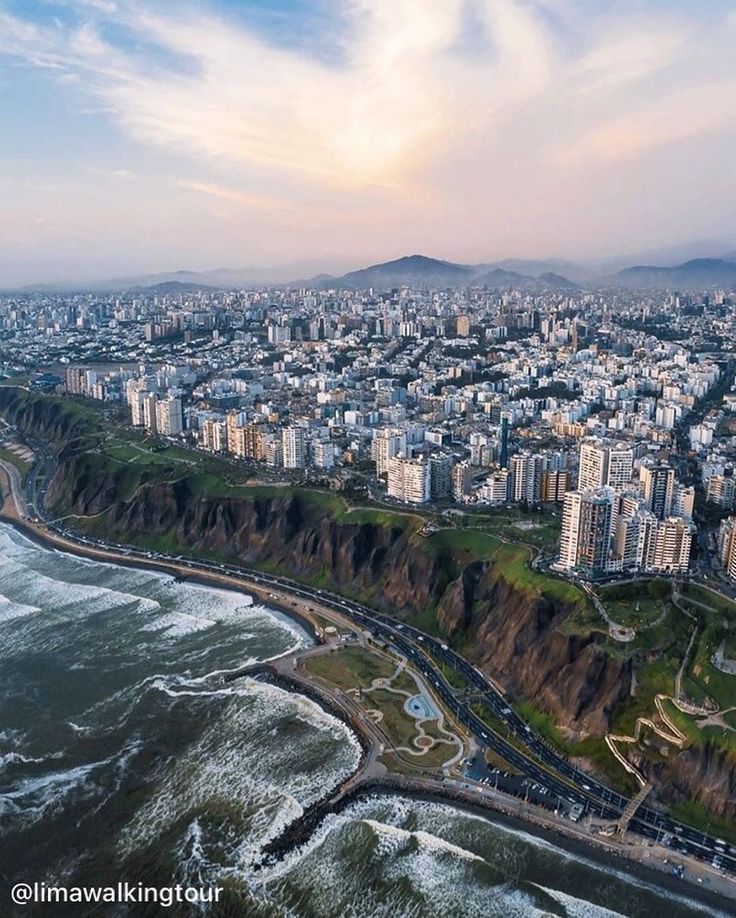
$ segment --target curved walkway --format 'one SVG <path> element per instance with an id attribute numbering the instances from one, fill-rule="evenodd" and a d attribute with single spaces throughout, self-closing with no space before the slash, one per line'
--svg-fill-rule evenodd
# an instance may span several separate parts
<path id="1" fill-rule="evenodd" d="M 444 763 L 443 767 L 449 767 L 462 757 L 464 746 L 462 739 L 456 734 L 444 727 L 444 714 L 441 708 L 430 701 L 431 707 L 437 711 L 437 715 L 415 717 L 404 705 L 407 714 L 414 718 L 417 735 L 411 739 L 415 748 L 404 746 L 395 746 L 385 751 L 409 754 L 414 757 L 424 756 L 438 745 L 458 746 L 458 752 Z M 418 694 L 428 700 L 431 696 L 425 684 L 413 673 L 408 673 L 417 685 L 418 692 L 413 694 L 404 690 L 394 688 L 391 683 L 405 670 L 406 660 L 402 659 L 391 677 L 373 679 L 370 688 L 361 690 L 364 697 L 378 689 L 405 698 L 407 702 Z M 433 737 L 425 731 L 424 724 L 429 722 L 436 722 L 438 732 L 442 733 L 442 737 Z M 374 710 L 367 712 L 375 717 L 380 711 Z"/>

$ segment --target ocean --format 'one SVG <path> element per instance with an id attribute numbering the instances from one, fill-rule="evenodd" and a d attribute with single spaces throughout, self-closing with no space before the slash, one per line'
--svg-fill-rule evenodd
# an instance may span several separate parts
<path id="1" fill-rule="evenodd" d="M 650 916 L 667 910 L 668 918 L 716 913 L 690 899 L 686 885 L 678 896 L 627 872 L 625 861 L 605 866 L 588 857 L 566 851 L 559 843 L 443 804 L 389 796 L 366 796 L 327 818 L 307 844 L 274 863 L 263 862 L 261 848 L 313 802 L 326 794 L 357 766 L 361 748 L 347 727 L 307 698 L 245 676 L 228 682 L 222 677 L 252 662 L 269 660 L 311 643 L 308 633 L 278 611 L 261 606 L 246 594 L 177 582 L 170 576 L 81 559 L 36 545 L 7 525 L 0 524 L 0 915 L 35 914 L 32 906 L 10 910 L 6 888 L 17 882 L 110 885 L 117 882 L 222 886 L 227 892 L 222 910 L 165 913 L 292 918 L 422 918 L 426 916 Z M 52 914 L 149 915 L 121 906 L 83 912 L 76 906 Z"/>

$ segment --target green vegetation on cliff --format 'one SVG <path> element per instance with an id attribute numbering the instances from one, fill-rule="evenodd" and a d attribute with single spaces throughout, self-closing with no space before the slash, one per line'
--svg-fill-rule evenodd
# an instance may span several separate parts
<path id="1" fill-rule="evenodd" d="M 700 626 L 682 682 L 686 696 L 699 703 L 712 696 L 723 709 L 736 680 L 714 668 L 711 659 L 731 611 L 693 588 L 678 601 L 658 586 L 639 592 L 639 600 L 610 591 L 603 598 L 612 617 L 637 628 L 636 641 L 626 644 L 612 640 L 607 624 L 577 585 L 533 569 L 527 532 L 520 528 L 520 544 L 508 539 L 497 516 L 489 527 L 465 514 L 445 514 L 446 527 L 438 529 L 436 516 L 377 507 L 352 506 L 341 493 L 249 479 L 253 471 L 236 462 L 191 451 L 131 430 L 116 415 L 72 399 L 50 398 L 7 387 L 0 389 L 0 412 L 22 432 L 51 444 L 60 464 L 47 493 L 47 502 L 57 516 L 70 516 L 70 523 L 97 536 L 173 554 L 189 554 L 283 574 L 384 609 L 452 642 L 474 663 L 495 676 L 515 703 L 531 705 L 525 710 L 540 731 L 569 754 L 584 757 L 602 771 L 620 770 L 601 741 L 606 732 L 629 733 L 639 716 L 651 716 L 655 694 L 671 694 L 693 627 Z M 727 719 L 722 727 L 705 729 L 686 751 L 700 756 L 678 784 L 699 795 L 711 743 L 728 747 L 716 737 L 731 725 Z M 637 750 L 659 770 L 675 771 L 685 759 L 673 749 L 668 761 L 655 748 Z M 730 781 L 727 761 L 720 758 L 715 782 Z"/>

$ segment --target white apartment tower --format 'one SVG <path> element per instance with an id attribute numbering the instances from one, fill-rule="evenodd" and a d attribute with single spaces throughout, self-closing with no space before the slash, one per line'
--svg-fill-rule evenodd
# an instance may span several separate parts
<path id="1" fill-rule="evenodd" d="M 582 490 L 604 486 L 620 489 L 630 482 L 633 472 L 634 450 L 622 443 L 606 443 L 597 439 L 582 441 L 580 450 L 578 488 Z"/>
<path id="2" fill-rule="evenodd" d="M 407 456 L 407 442 L 406 433 L 394 428 L 384 428 L 375 432 L 372 446 L 373 454 L 376 464 L 378 477 L 387 474 L 390 460 L 399 455 Z"/>
<path id="3" fill-rule="evenodd" d="M 175 436 L 182 433 L 184 427 L 182 402 L 180 398 L 172 396 L 167 397 L 156 401 L 155 409 L 156 421 L 156 428 L 158 433 L 164 436 Z"/>
<path id="4" fill-rule="evenodd" d="M 658 520 L 650 537 L 645 564 L 647 570 L 656 573 L 668 573 L 683 574 L 688 571 L 693 532 L 692 524 L 682 519 L 674 517 L 670 517 L 664 520 Z"/>
<path id="5" fill-rule="evenodd" d="M 431 495 L 431 480 L 429 464 L 425 457 L 409 458 L 397 456 L 389 460 L 388 475 L 388 496 L 405 502 L 419 504 L 429 502 Z"/>
<path id="6" fill-rule="evenodd" d="M 300 469 L 305 467 L 307 463 L 307 440 L 305 431 L 302 427 L 290 426 L 282 430 L 281 439 L 283 467 L 289 469 Z"/>
<path id="7" fill-rule="evenodd" d="M 335 461 L 335 447 L 333 443 L 328 440 L 315 440 L 312 445 L 312 454 L 315 467 L 323 469 L 328 469 L 334 467 Z"/>
<path id="8" fill-rule="evenodd" d="M 736 580 L 736 517 L 730 517 L 721 522 L 718 537 L 719 558 L 721 564 L 730 578 Z"/>

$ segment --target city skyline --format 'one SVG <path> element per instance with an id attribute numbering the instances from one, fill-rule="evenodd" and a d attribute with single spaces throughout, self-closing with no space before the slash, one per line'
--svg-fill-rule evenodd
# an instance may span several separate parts
<path id="1" fill-rule="evenodd" d="M 610 11 L 601 3 L 447 1 L 442 3 L 214 2 L 176 7 L 104 0 L 18 2 L 0 2 L 0 78 L 6 100 L 2 110 L 3 156 L 0 285 L 98 279 L 117 275 L 183 269 L 294 267 L 294 277 L 343 270 L 417 251 L 463 263 L 512 257 L 597 259 L 709 240 L 727 250 L 734 237 L 732 175 L 736 78 L 729 48 L 736 33 L 736 12 L 730 3 L 619 3 Z"/>

